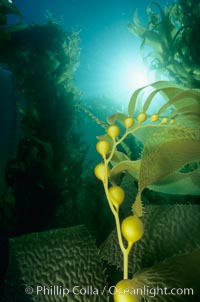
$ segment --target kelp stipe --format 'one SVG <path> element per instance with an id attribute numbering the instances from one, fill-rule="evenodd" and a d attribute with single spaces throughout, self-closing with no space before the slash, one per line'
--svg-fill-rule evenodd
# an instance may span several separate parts
<path id="1" fill-rule="evenodd" d="M 103 163 L 101 163 L 96 166 L 94 171 L 97 178 L 103 182 L 104 188 L 109 204 L 111 210 L 115 218 L 119 243 L 119 244 L 124 256 L 124 279 L 128 279 L 128 255 L 134 242 L 135 242 L 141 238 L 143 234 L 143 226 L 142 222 L 138 217 L 137 212 L 136 215 L 127 217 L 122 223 L 120 228 L 119 212 L 119 208 L 121 204 L 124 200 L 124 193 L 123 189 L 119 186 L 115 185 L 109 187 L 108 179 L 110 175 L 110 170 L 109 165 L 112 159 L 117 147 L 124 139 L 127 136 L 129 127 L 127 127 L 125 132 L 123 136 L 118 140 L 117 139 L 120 133 L 120 128 L 116 125 L 113 124 L 108 127 L 107 131 L 108 140 L 103 139 L 98 142 L 96 146 L 97 152 L 101 155 L 103 159 Z M 133 124 L 134 120 L 129 118 L 125 120 L 127 124 Z M 122 239 L 122 235 L 127 241 L 127 247 L 125 247 Z M 132 235 L 131 229 L 134 228 L 134 232 Z M 107 141 L 111 139 L 111 143 Z"/>
<path id="2" fill-rule="evenodd" d="M 128 109 L 128 115 L 120 113 L 110 116 L 107 120 L 109 124 L 105 135 L 101 137 L 96 146 L 97 151 L 102 157 L 102 162 L 95 167 L 94 172 L 97 178 L 102 181 L 108 202 L 115 219 L 119 246 L 123 254 L 124 270 L 124 277 L 116 286 L 118 290 L 114 296 L 115 301 L 140 301 L 141 297 L 138 295 L 134 296 L 124 292 L 126 288 L 137 288 L 136 279 L 128 280 L 128 256 L 134 243 L 142 238 L 144 231 L 144 226 L 141 218 L 145 212 L 143 208 L 142 199 L 142 192 L 146 187 L 161 192 L 170 193 L 200 195 L 200 188 L 198 184 L 199 176 L 199 165 L 196 165 L 196 169 L 190 171 L 190 169 L 183 173 L 181 169 L 187 165 L 199 161 L 200 135 L 199 129 L 200 101 L 200 92 L 197 90 L 186 90 L 182 87 L 166 81 L 159 81 L 151 85 L 152 88 L 142 106 L 142 110 L 138 112 L 138 104 L 141 100 L 141 94 L 147 88 L 145 87 L 136 90 L 131 97 Z M 132 215 L 125 218 L 120 224 L 119 211 L 120 206 L 123 202 L 125 193 L 118 183 L 118 174 L 126 172 L 138 181 L 138 191 L 134 202 L 132 206 Z M 124 142 L 125 138 L 130 135 L 135 135 L 143 144 L 143 149 L 140 159 L 133 161 L 124 153 L 117 151 L 118 146 Z M 157 107 L 153 113 L 151 106 L 157 97 L 165 99 L 165 103 Z M 122 291 L 126 296 L 120 294 Z M 184 185 L 183 193 L 181 191 Z"/>

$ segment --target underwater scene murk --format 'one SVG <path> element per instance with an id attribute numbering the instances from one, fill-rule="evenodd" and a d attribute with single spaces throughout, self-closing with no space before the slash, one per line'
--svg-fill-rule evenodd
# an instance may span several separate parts
<path id="1" fill-rule="evenodd" d="M 64 0 L 53 1 L 49 0 L 0 0 L 0 126 L 1 130 L 0 151 L 0 301 L 5 302 L 152 302 L 200 302 L 200 47 L 200 0 L 149 1 L 117 0 L 98 1 Z"/>

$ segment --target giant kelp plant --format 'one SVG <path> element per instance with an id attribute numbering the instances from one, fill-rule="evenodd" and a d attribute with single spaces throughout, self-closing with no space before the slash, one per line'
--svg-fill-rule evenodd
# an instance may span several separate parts
<path id="1" fill-rule="evenodd" d="M 157 2 L 153 2 L 147 7 L 148 23 L 146 26 L 141 25 L 137 11 L 135 12 L 133 22 L 129 27 L 130 31 L 142 39 L 141 48 L 142 54 L 145 60 L 150 67 L 162 74 L 163 73 L 180 84 L 186 85 L 188 87 L 199 88 L 200 84 L 200 71 L 199 48 L 200 35 L 199 31 L 200 9 L 200 1 L 191 0 L 187 1 L 180 0 L 164 7 L 164 10 Z"/>
<path id="2" fill-rule="evenodd" d="M 140 217 L 152 214 L 154 209 L 148 206 L 143 209 L 142 198 L 142 193 L 146 187 L 166 194 L 177 194 L 200 195 L 199 161 L 200 157 L 200 126 L 199 122 L 200 112 L 200 92 L 196 90 L 187 90 L 173 83 L 160 81 L 152 84 L 152 89 L 141 106 L 141 95 L 146 87 L 136 90 L 131 97 L 128 109 L 128 116 L 120 113 L 108 118 L 109 124 L 106 135 L 102 136 L 96 146 L 98 152 L 102 157 L 103 161 L 95 167 L 95 176 L 102 181 L 108 202 L 115 219 L 119 245 L 124 258 L 123 263 L 124 279 L 117 284 L 119 291 L 115 296 L 115 301 L 141 301 L 141 295 L 147 302 L 149 298 L 142 291 L 135 294 L 125 291 L 127 287 L 135 291 L 145 285 L 153 287 L 161 283 L 168 287 L 186 286 L 188 282 L 185 274 L 182 280 L 179 274 L 179 265 L 183 265 L 184 257 L 191 257 L 186 254 L 182 257 L 181 264 L 173 263 L 178 259 L 171 260 L 172 264 L 161 264 L 160 272 L 148 273 L 143 276 L 134 275 L 133 279 L 128 279 L 128 257 L 135 242 L 142 238 L 144 231 L 144 226 Z M 138 190 L 132 205 L 132 214 L 123 219 L 122 224 L 119 217 L 120 207 L 124 200 L 125 194 L 119 175 L 124 173 L 130 175 L 129 186 L 134 186 L 134 179 L 138 184 Z M 135 135 L 143 144 L 143 150 L 139 160 L 132 160 L 126 153 L 116 150 L 128 135 Z M 198 217 L 195 224 L 192 237 L 196 242 L 183 246 L 183 250 L 194 253 L 190 260 L 199 265 L 199 244 L 200 236 L 198 232 L 200 226 Z M 108 252 L 106 259 L 113 263 L 117 264 L 115 252 Z M 154 113 L 150 106 L 160 98 L 165 98 L 165 103 L 159 106 L 154 104 Z M 194 211 L 186 207 L 180 208 L 181 215 L 186 215 L 185 211 Z M 198 283 L 195 279 L 192 286 L 195 291 L 199 290 Z M 146 220 L 145 226 L 150 238 L 148 220 Z M 178 272 L 172 272 L 169 266 L 173 264 Z M 198 278 L 200 273 L 198 268 L 194 273 Z M 177 206 L 172 206 L 174 212 L 178 210 Z M 107 244 L 105 248 L 111 248 L 111 244 Z M 136 263 L 131 262 L 135 267 L 138 260 L 135 258 Z M 195 210 L 199 214 L 199 205 Z M 164 251 L 160 252 L 157 257 L 161 256 Z M 171 211 L 170 207 L 163 210 Z M 155 222 L 159 217 L 154 216 Z M 161 301 L 160 297 L 154 300 Z M 118 249 L 114 249 L 118 255 Z M 154 273 L 158 276 L 154 279 Z M 170 239 L 165 236 L 166 241 Z M 168 280 L 165 280 L 165 273 Z M 157 230 L 152 230 L 156 234 Z M 135 273 L 135 269 L 130 269 Z M 158 211 L 162 211 L 161 207 Z"/>
<path id="3" fill-rule="evenodd" d="M 4 0 L 1 4 L 0 51 L 0 59 L 1 67 L 11 71 L 13 79 L 13 111 L 13 124 L 11 136 L 12 149 L 5 171 L 6 188 L 1 201 L 3 228 L 8 229 L 8 232 L 19 234 L 33 231 L 46 229 L 58 223 L 74 224 L 77 217 L 67 213 L 76 208 L 77 192 L 76 187 L 80 184 L 82 164 L 86 148 L 80 146 L 78 155 L 76 149 L 80 142 L 80 135 L 73 130 L 73 124 L 75 117 L 75 101 L 79 98 L 73 82 L 74 74 L 79 62 L 78 32 L 67 33 L 61 23 L 49 18 L 46 24 L 25 25 L 21 23 L 14 25 L 7 24 L 7 13 L 16 14 L 22 22 L 22 16 L 19 10 L 11 3 Z M 65 218 L 60 222 L 56 221 L 57 210 L 61 212 L 58 206 L 62 207 Z"/>
<path id="4" fill-rule="evenodd" d="M 95 167 L 95 175 L 102 181 L 108 202 L 115 219 L 117 232 L 113 232 L 101 248 L 104 259 L 121 269 L 123 273 L 123 279 L 117 283 L 114 298 L 115 302 L 126 301 L 150 301 L 152 297 L 156 301 L 196 301 L 198 296 L 200 271 L 197 267 L 200 259 L 199 248 L 200 237 L 199 232 L 200 227 L 199 218 L 200 211 L 199 206 L 177 205 L 181 195 L 200 195 L 199 161 L 200 157 L 199 149 L 200 145 L 200 94 L 198 89 L 187 89 L 169 82 L 162 81 L 151 84 L 151 88 L 143 87 L 135 91 L 131 97 L 128 109 L 128 116 L 120 113 L 108 118 L 107 134 L 101 137 L 96 147 L 102 157 L 103 161 Z M 200 11 L 200 1 L 179 1 L 162 9 L 155 1 L 147 7 L 148 19 L 147 27 L 141 26 L 136 10 L 134 17 L 134 24 L 129 26 L 130 30 L 142 39 L 141 49 L 144 60 L 148 63 L 150 68 L 164 75 L 189 88 L 199 88 L 200 82 L 199 74 L 200 68 L 198 55 L 199 39 L 198 27 Z M 143 192 L 146 188 L 150 188 L 149 195 L 152 190 L 159 192 L 157 199 L 167 194 L 168 200 L 175 194 L 178 201 L 170 206 L 152 206 L 142 201 L 144 197 Z M 140 157 L 136 160 L 132 160 L 129 148 L 125 143 L 125 139 L 132 135 L 142 142 L 143 148 Z M 145 291 L 146 289 L 165 288 L 191 287 L 194 292 L 187 295 L 179 295 L 169 296 L 168 293 Z M 124 201 L 130 205 L 132 199 L 132 214 L 124 204 Z M 192 270 L 185 262 L 190 261 Z M 187 229 L 190 222 L 192 223 L 191 230 Z M 163 105 L 158 104 L 165 98 Z M 178 241 L 175 245 L 174 238 Z M 158 10 L 157 14 L 153 8 Z"/>
<path id="5" fill-rule="evenodd" d="M 74 73 L 79 63 L 79 37 L 78 32 L 66 32 L 61 22 L 49 18 L 46 24 L 36 24 L 28 25 L 22 23 L 22 14 L 15 5 L 6 1 L 1 1 L 0 6 L 0 63 L 1 67 L 11 72 L 13 83 L 13 123 L 10 144 L 12 148 L 9 155 L 5 170 L 5 178 L 6 186 L 0 200 L 0 253 L 2 262 L 0 272 L 0 297 L 2 289 L 3 279 L 6 268 L 6 254 L 8 250 L 6 237 L 19 235 L 36 231 L 46 230 L 52 228 L 78 224 L 80 217 L 77 205 L 79 192 L 76 187 L 81 186 L 82 179 L 81 177 L 85 153 L 87 148 L 86 144 L 80 144 L 82 135 L 74 130 L 75 110 L 74 105 L 79 96 L 74 84 Z M 11 25 L 7 23 L 7 14 L 14 14 L 19 17 L 20 23 Z"/>

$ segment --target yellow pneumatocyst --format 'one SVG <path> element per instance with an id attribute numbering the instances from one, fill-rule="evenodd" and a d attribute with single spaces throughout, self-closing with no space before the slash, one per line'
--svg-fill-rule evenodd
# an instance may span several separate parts
<path id="1" fill-rule="evenodd" d="M 131 244 L 135 243 L 137 241 L 142 238 L 144 231 L 144 226 L 142 220 L 136 216 L 129 216 L 123 220 L 121 227 L 122 234 L 125 239 Z"/>
<path id="2" fill-rule="evenodd" d="M 155 122 L 159 120 L 159 115 L 157 114 L 153 114 L 152 116 L 151 114 L 150 120 L 151 122 Z"/>
<path id="3" fill-rule="evenodd" d="M 102 181 L 104 181 L 106 175 L 106 173 L 109 178 L 110 172 L 110 171 L 108 167 L 109 166 L 107 166 L 103 163 L 99 163 L 94 169 L 94 173 L 97 178 Z"/>
<path id="4" fill-rule="evenodd" d="M 128 279 L 124 280 L 119 281 L 115 287 L 114 296 L 114 301 L 117 302 L 141 302 L 141 295 L 137 294 L 137 289 L 133 287 L 133 281 Z"/>
<path id="5" fill-rule="evenodd" d="M 119 186 L 112 186 L 111 188 L 110 186 L 108 193 L 109 193 L 109 197 L 111 202 L 115 207 L 117 210 L 121 204 L 124 200 L 125 194 L 124 195 L 124 190 Z"/>
<path id="6" fill-rule="evenodd" d="M 165 116 L 162 120 L 162 123 L 167 123 L 168 122 L 168 118 L 166 117 Z"/>
<path id="7" fill-rule="evenodd" d="M 96 145 L 96 149 L 98 153 L 104 157 L 110 152 L 110 145 L 108 141 L 104 140 L 100 140 Z"/>
<path id="8" fill-rule="evenodd" d="M 142 112 L 138 114 L 137 119 L 139 123 L 140 123 L 144 122 L 147 118 L 147 114 L 144 112 Z"/>
<path id="9" fill-rule="evenodd" d="M 116 136 L 119 136 L 120 132 L 120 128 L 116 125 L 112 125 L 108 127 L 107 132 L 110 137 L 114 140 L 118 137 Z"/>
<path id="10" fill-rule="evenodd" d="M 128 117 L 124 120 L 124 124 L 127 129 L 133 126 L 135 122 L 133 118 L 132 117 Z"/>

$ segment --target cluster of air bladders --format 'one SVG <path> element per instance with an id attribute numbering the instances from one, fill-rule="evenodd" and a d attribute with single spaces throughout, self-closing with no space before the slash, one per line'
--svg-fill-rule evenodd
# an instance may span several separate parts
<path id="1" fill-rule="evenodd" d="M 123 254 L 124 260 L 124 277 L 116 286 L 116 291 L 114 297 L 115 302 L 140 301 L 140 297 L 131 295 L 127 292 L 125 292 L 125 289 L 130 286 L 130 281 L 128 278 L 128 256 L 131 250 L 134 243 L 142 238 L 144 231 L 144 226 L 142 220 L 134 213 L 133 215 L 126 217 L 120 224 L 119 213 L 119 209 L 124 200 L 125 195 L 124 191 L 120 186 L 116 185 L 110 185 L 109 183 L 110 169 L 109 165 L 115 152 L 117 147 L 129 134 L 133 132 L 133 128 L 135 124 L 134 118 L 127 116 L 124 120 L 123 125 L 124 123 L 125 130 L 122 136 L 119 138 L 120 132 L 120 127 L 115 124 L 108 126 L 107 130 L 107 134 L 104 138 L 99 140 L 96 146 L 96 150 L 102 157 L 103 161 L 96 166 L 94 170 L 95 175 L 98 179 L 102 181 L 107 199 L 111 210 L 114 216 L 116 224 L 118 239 L 120 248 Z M 147 117 L 146 113 L 142 112 L 137 115 L 137 122 L 140 124 L 146 121 Z M 150 122 L 156 122 L 159 120 L 159 116 L 156 113 L 150 116 Z M 166 123 L 168 122 L 167 118 L 164 118 L 161 123 Z M 109 139 L 111 142 L 110 144 Z"/>

